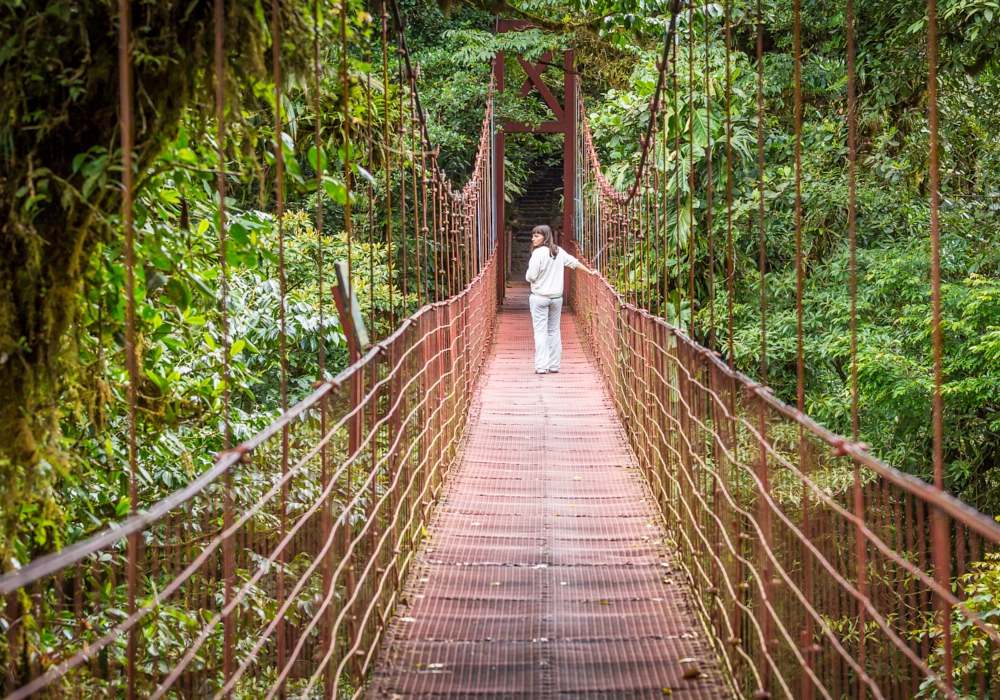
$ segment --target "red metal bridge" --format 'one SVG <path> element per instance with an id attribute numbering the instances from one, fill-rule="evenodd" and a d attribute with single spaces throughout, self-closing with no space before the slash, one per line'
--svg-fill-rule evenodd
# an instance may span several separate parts
<path id="1" fill-rule="evenodd" d="M 682 252 L 668 222 L 681 213 L 653 162 L 672 162 L 677 183 L 687 174 L 667 123 L 677 111 L 675 20 L 682 7 L 676 2 L 634 181 L 624 194 L 605 181 L 574 80 L 572 51 L 564 55 L 564 101 L 560 104 L 540 76 L 553 58 L 534 64 L 518 58 L 528 78 L 521 95 L 537 89 L 555 119 L 538 126 L 496 123 L 491 90 L 471 179 L 455 190 L 436 166 L 396 4 L 382 18 L 382 41 L 397 34 L 411 103 L 408 121 L 416 146 L 404 227 L 415 233 L 425 306 L 365 353 L 350 332 L 352 366 L 331 381 L 321 382 L 257 436 L 219 455 L 214 467 L 174 494 L 107 530 L 0 578 L 3 688 L 6 697 L 291 698 L 333 697 L 802 698 L 993 697 L 1000 688 L 1000 668 L 956 655 L 956 639 L 992 660 L 1000 632 L 965 602 L 956 581 L 1000 544 L 999 524 L 944 492 L 873 458 L 864 445 L 824 430 L 801 410 L 784 404 L 765 385 L 734 370 L 711 334 L 701 339 L 663 319 L 663 296 L 626 272 L 650 261 L 629 258 L 635 238 L 656 241 L 653 253 Z M 564 329 L 567 365 L 557 375 L 533 375 L 525 287 L 508 283 L 509 240 L 503 228 L 503 133 L 534 130 L 565 134 L 563 245 L 596 265 L 602 277 L 572 277 Z M 931 235 L 937 271 L 935 62 L 931 2 Z M 122 62 L 122 151 L 131 151 L 131 84 L 128 60 Z M 126 261 L 133 270 L 130 168 L 125 168 Z M 719 283 L 732 285 L 732 245 L 730 236 L 709 269 L 727 268 Z M 853 135 L 853 4 L 848 0 L 848 61 Z M 135 362 L 131 336 L 132 465 L 135 470 Z M 494 90 L 504 90 L 504 58 L 494 61 Z M 763 196 L 760 213 L 761 279 L 765 281 Z M 796 112 L 801 116 L 796 5 Z M 276 150 L 280 223 L 283 155 Z M 129 56 L 129 25 L 122 21 L 122 56 Z M 280 86 L 280 48 L 275 48 L 275 85 Z M 687 280 L 675 275 L 679 305 Z M 940 354 L 938 303 L 933 326 Z"/>

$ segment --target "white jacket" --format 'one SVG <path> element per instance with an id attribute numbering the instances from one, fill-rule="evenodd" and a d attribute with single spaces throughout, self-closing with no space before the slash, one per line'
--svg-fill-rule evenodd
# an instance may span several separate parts
<path id="1" fill-rule="evenodd" d="M 556 258 L 552 258 L 549 248 L 545 246 L 540 246 L 534 250 L 531 256 L 525 279 L 531 284 L 531 292 L 536 295 L 551 298 L 562 297 L 564 286 L 563 268 L 567 267 L 574 270 L 579 264 L 578 260 L 559 247 Z"/>

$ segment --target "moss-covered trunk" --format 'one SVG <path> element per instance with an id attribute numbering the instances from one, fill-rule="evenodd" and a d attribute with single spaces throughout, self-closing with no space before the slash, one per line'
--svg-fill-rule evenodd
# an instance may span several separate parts
<path id="1" fill-rule="evenodd" d="M 71 329 L 83 277 L 97 242 L 118 238 L 119 167 L 117 1 L 28 0 L 0 12 L 0 151 L 0 528 L 0 572 L 10 569 L 13 544 L 20 534 L 20 509 L 26 503 L 56 503 L 52 494 L 61 460 L 57 446 L 60 377 L 75 361 L 66 330 Z M 137 165 L 140 174 L 151 164 L 165 140 L 173 137 L 184 110 L 210 110 L 212 87 L 213 1 L 132 0 Z M 263 74 L 267 2 L 226 1 L 226 36 L 234 51 L 229 57 L 232 90 Z M 295 1 L 281 3 L 286 30 L 302 33 Z"/>

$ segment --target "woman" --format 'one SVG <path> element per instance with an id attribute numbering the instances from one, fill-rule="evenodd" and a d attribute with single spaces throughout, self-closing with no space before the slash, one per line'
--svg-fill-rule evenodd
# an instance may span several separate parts
<path id="1" fill-rule="evenodd" d="M 534 332 L 535 354 L 535 370 L 537 374 L 555 373 L 559 370 L 562 350 L 560 326 L 564 281 L 563 268 L 580 269 L 596 276 L 596 271 L 592 270 L 555 244 L 553 233 L 548 225 L 535 226 L 532 232 L 532 252 L 526 277 L 531 286 L 529 304 Z"/>

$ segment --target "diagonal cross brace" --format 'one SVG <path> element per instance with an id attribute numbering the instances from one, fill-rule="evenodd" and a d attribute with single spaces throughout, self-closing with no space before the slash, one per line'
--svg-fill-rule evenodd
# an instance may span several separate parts
<path id="1" fill-rule="evenodd" d="M 537 72 L 537 76 L 540 78 L 541 74 L 545 72 L 551 63 L 552 59 L 552 52 L 548 52 L 540 58 L 538 63 L 534 64 L 534 67 Z M 520 88 L 519 97 L 523 98 L 527 96 L 531 90 L 534 83 L 532 79 L 529 77 Z"/>
<path id="2" fill-rule="evenodd" d="M 539 64 L 533 65 L 518 55 L 518 60 L 529 79 L 521 86 L 520 97 L 526 96 L 530 90 L 532 85 L 538 89 L 548 107 L 553 111 L 557 121 L 563 121 L 565 112 L 541 78 L 541 74 L 547 67 L 552 58 L 551 51 L 542 56 Z"/>

